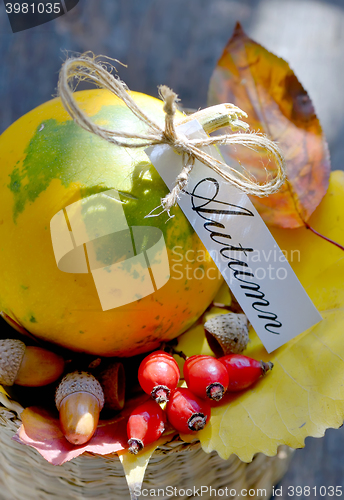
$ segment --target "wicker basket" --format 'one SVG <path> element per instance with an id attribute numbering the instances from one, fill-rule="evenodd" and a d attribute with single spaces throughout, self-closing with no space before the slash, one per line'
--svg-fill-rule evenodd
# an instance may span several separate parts
<path id="1" fill-rule="evenodd" d="M 87 453 L 61 466 L 54 466 L 45 461 L 34 448 L 19 444 L 11 439 L 21 423 L 16 413 L 2 406 L 0 410 L 0 439 L 1 481 L 0 500 L 81 500 L 85 499 L 104 500 L 124 500 L 130 498 L 122 467 L 116 455 L 98 456 Z M 270 499 L 272 487 L 286 472 L 293 451 L 285 446 L 279 448 L 277 456 L 271 458 L 259 453 L 250 464 L 242 463 L 234 454 L 226 461 L 221 459 L 216 453 L 205 454 L 198 443 L 187 444 L 177 440 L 157 450 L 151 459 L 145 477 L 143 488 L 152 489 L 171 487 L 177 487 L 178 493 L 174 498 L 182 499 L 190 497 L 189 492 L 183 493 L 182 489 L 206 487 L 218 489 L 228 488 L 228 497 L 230 490 L 255 489 L 255 496 L 250 492 L 249 498 L 260 499 Z M 169 493 L 165 496 L 160 492 L 159 499 L 172 498 Z M 203 493 L 202 499 L 210 498 L 209 494 Z M 256 493 L 259 488 L 267 491 Z"/>

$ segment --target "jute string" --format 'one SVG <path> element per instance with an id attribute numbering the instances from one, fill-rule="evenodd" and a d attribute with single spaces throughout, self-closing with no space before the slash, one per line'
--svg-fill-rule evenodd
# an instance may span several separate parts
<path id="1" fill-rule="evenodd" d="M 263 135 L 252 133 L 234 133 L 199 139 L 189 139 L 177 132 L 174 121 L 178 97 L 172 90 L 165 86 L 159 87 L 160 96 L 164 102 L 165 122 L 164 130 L 139 107 L 131 96 L 126 85 L 112 74 L 103 63 L 97 61 L 96 57 L 85 54 L 78 57 L 66 59 L 61 69 L 58 85 L 59 94 L 66 110 L 79 126 L 115 145 L 127 148 L 141 148 L 166 143 L 185 158 L 183 169 L 176 179 L 174 188 L 161 202 L 163 209 L 168 211 L 177 201 L 182 190 L 186 187 L 190 173 L 194 165 L 196 158 L 218 174 L 226 181 L 248 194 L 259 196 L 267 196 L 277 191 L 282 185 L 286 177 L 285 164 L 282 152 L 276 144 Z M 116 130 L 112 130 L 94 123 L 78 105 L 74 97 L 72 83 L 74 79 L 78 81 L 87 80 L 92 82 L 98 87 L 107 89 L 124 102 L 128 108 L 146 127 L 146 133 L 133 133 Z M 252 149 L 262 148 L 274 158 L 276 163 L 276 173 L 274 177 L 266 180 L 264 184 L 259 184 L 246 172 L 242 173 L 208 154 L 202 148 L 214 145 L 242 145 Z"/>

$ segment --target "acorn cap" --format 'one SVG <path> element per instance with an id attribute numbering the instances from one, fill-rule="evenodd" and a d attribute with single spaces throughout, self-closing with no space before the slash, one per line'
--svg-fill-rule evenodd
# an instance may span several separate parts
<path id="1" fill-rule="evenodd" d="M 100 411 L 104 405 L 104 394 L 101 386 L 94 376 L 89 373 L 80 371 L 76 371 L 66 375 L 61 381 L 56 391 L 55 396 L 55 403 L 58 411 L 64 398 L 74 393 L 82 392 L 86 392 L 91 394 L 97 398 L 99 403 Z"/>
<path id="2" fill-rule="evenodd" d="M 217 356 L 221 356 L 232 353 L 241 353 L 246 347 L 249 340 L 248 331 L 248 323 L 246 315 L 231 312 L 226 314 L 216 316 L 207 321 L 204 325 L 206 336 L 210 347 Z"/>
<path id="3" fill-rule="evenodd" d="M 105 408 L 112 410 L 119 410 L 123 409 L 125 401 L 125 374 L 123 364 L 120 362 L 115 361 L 107 366 L 97 377 L 100 383 L 104 393 L 105 404 Z"/>
<path id="4" fill-rule="evenodd" d="M 26 345 L 22 341 L 15 339 L 0 339 L 0 383 L 7 386 L 12 386 L 15 381 L 26 350 Z"/>

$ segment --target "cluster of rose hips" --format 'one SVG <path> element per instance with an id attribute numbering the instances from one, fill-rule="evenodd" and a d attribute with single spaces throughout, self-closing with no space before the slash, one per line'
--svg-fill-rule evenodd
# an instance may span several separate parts
<path id="1" fill-rule="evenodd" d="M 233 392 L 242 390 L 247 388 L 257 381 L 259 377 L 272 368 L 272 363 L 266 363 L 238 354 L 230 354 L 217 359 L 211 356 L 201 355 L 195 355 L 186 359 L 183 370 L 184 378 L 188 388 L 178 387 L 180 376 L 179 367 L 173 356 L 163 351 L 155 351 L 143 359 L 140 365 L 138 373 L 138 380 L 144 392 L 151 395 L 152 399 L 137 407 L 130 415 L 127 427 L 129 451 L 135 454 L 145 446 L 157 440 L 164 432 L 167 419 L 177 431 L 184 433 L 192 433 L 203 429 L 210 417 L 211 413 L 210 401 L 219 402 L 227 391 Z M 166 403 L 165 411 L 161 408 L 160 403 Z"/>

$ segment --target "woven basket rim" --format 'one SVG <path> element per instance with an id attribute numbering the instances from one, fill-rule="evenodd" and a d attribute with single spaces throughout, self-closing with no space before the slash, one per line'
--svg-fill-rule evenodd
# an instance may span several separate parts
<path id="1" fill-rule="evenodd" d="M 13 437 L 22 422 L 16 411 L 1 404 L 0 409 L 0 484 L 3 483 L 4 498 L 36 500 L 38 492 L 42 500 L 67 498 L 65 500 L 74 500 L 78 498 L 91 498 L 95 500 L 122 500 L 128 493 L 123 471 L 123 466 L 117 453 L 102 455 L 96 453 L 86 452 L 58 466 L 53 465 L 44 459 L 37 450 L 29 446 L 20 445 Z M 207 484 L 212 487 L 222 488 L 229 485 L 236 488 L 261 488 L 263 485 L 268 496 L 258 496 L 256 500 L 268 500 L 272 491 L 272 486 L 278 482 L 286 471 L 293 451 L 283 445 L 275 457 L 269 457 L 258 452 L 250 463 L 244 463 L 233 453 L 227 460 L 223 460 L 216 451 L 207 454 L 202 450 L 199 440 L 188 443 L 181 441 L 179 435 L 172 434 L 169 441 L 154 451 L 145 475 L 145 487 L 157 488 L 169 485 L 186 486 Z M 181 497 L 185 500 L 190 497 Z"/>

